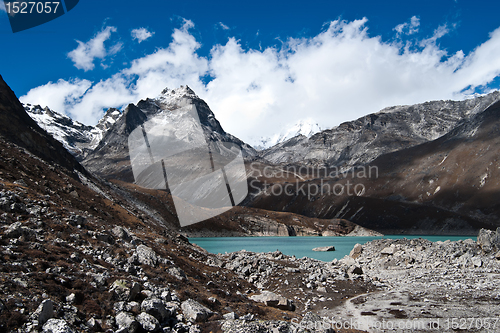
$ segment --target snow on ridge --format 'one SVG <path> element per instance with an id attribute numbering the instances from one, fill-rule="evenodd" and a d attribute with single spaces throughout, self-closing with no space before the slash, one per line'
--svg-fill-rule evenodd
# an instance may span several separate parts
<path id="1" fill-rule="evenodd" d="M 263 137 L 258 140 L 254 143 L 253 147 L 258 150 L 263 150 L 271 147 L 277 144 L 282 143 L 292 138 L 297 136 L 302 135 L 308 138 L 317 133 L 323 130 L 321 128 L 312 118 L 307 118 L 299 121 L 294 125 L 285 130 L 270 137 Z"/>
<path id="2" fill-rule="evenodd" d="M 162 103 L 169 104 L 176 104 L 180 102 L 185 97 L 198 99 L 199 98 L 193 90 L 189 86 L 185 86 L 181 85 L 179 88 L 173 89 L 165 88 L 161 93 L 156 99 L 157 100 Z"/>
<path id="3" fill-rule="evenodd" d="M 47 107 L 43 108 L 39 105 L 23 104 L 24 107 L 29 116 L 37 122 L 39 126 L 45 130 L 57 140 L 61 142 L 66 149 L 71 152 L 84 155 L 89 151 L 95 150 L 109 129 L 114 125 L 119 118 L 123 116 L 123 110 L 119 110 L 115 108 L 109 108 L 95 126 L 88 126 L 76 121 L 65 115 L 56 112 Z M 193 90 L 189 86 L 185 85 L 175 89 L 165 88 L 157 98 L 148 100 L 160 106 L 159 104 L 165 104 L 171 106 L 184 104 L 186 98 L 198 99 L 199 98 Z"/>
<path id="4" fill-rule="evenodd" d="M 84 148 L 86 143 L 94 142 L 96 136 L 95 127 L 85 125 L 79 122 L 74 120 L 67 116 L 56 112 L 47 107 L 43 108 L 39 105 L 23 104 L 24 108 L 27 113 L 35 122 L 55 139 L 62 143 L 67 150 L 73 153 L 82 153 L 82 148 Z"/>

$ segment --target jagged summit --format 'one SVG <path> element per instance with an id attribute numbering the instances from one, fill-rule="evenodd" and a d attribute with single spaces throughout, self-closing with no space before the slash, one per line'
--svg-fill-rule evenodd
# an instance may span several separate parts
<path id="1" fill-rule="evenodd" d="M 80 160 L 86 159 L 89 154 L 101 146 L 109 145 L 110 141 L 102 142 L 110 130 L 125 136 L 149 118 L 163 112 L 175 112 L 175 109 L 187 104 L 194 104 L 197 109 L 208 140 L 237 140 L 241 146 L 245 146 L 245 155 L 254 155 L 255 153 L 253 149 L 224 131 L 207 104 L 200 98 L 196 94 L 188 85 L 173 89 L 165 88 L 159 96 L 142 100 L 136 104 L 130 104 L 121 111 L 116 108 L 109 108 L 103 116 L 95 126 L 88 126 L 76 121 L 47 107 L 43 108 L 41 106 L 28 104 L 24 105 L 25 110 L 36 122 L 57 140 L 63 143 L 64 147 Z"/>
<path id="2" fill-rule="evenodd" d="M 205 101 L 197 96 L 192 89 L 187 86 L 182 86 L 173 90 L 166 88 L 158 97 L 143 99 L 136 104 L 129 104 L 119 116 L 114 110 L 110 115 L 116 116 L 105 132 L 98 146 L 84 158 L 83 164 L 89 169 L 102 176 L 129 181 L 133 181 L 128 148 L 128 137 L 133 130 L 147 121 L 159 115 L 167 119 L 173 115 L 185 105 L 195 105 L 199 118 L 208 145 L 218 142 L 226 142 L 235 144 L 241 148 L 244 156 L 256 156 L 256 151 L 251 147 L 237 138 L 224 131 L 217 119 Z"/>
<path id="3" fill-rule="evenodd" d="M 171 89 L 167 87 L 161 92 L 160 97 L 168 98 L 172 99 L 182 97 L 184 97 L 199 98 L 193 90 L 187 85 L 185 86 L 181 85 L 180 87 L 175 89 Z"/>
<path id="4" fill-rule="evenodd" d="M 24 104 L 24 108 L 28 115 L 37 122 L 39 126 L 48 132 L 54 138 L 63 144 L 64 147 L 75 156 L 84 156 L 91 150 L 96 147 L 99 140 L 100 140 L 99 135 L 102 130 L 96 127 L 88 126 L 73 120 L 69 117 L 61 114 L 47 107 L 43 108 L 39 105 Z"/>

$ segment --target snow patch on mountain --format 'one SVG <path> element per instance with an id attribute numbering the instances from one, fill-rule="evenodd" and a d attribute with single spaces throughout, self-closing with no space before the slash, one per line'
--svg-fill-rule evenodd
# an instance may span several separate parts
<path id="1" fill-rule="evenodd" d="M 56 140 L 60 141 L 67 150 L 77 157 L 84 157 L 90 151 L 96 148 L 107 131 L 112 125 L 121 115 L 120 111 L 112 108 L 108 110 L 104 116 L 95 127 L 86 125 L 74 120 L 67 116 L 54 111 L 47 107 L 43 108 L 39 105 L 24 104 L 24 107 L 29 116 L 37 122 L 39 126 L 53 136 Z"/>
<path id="2" fill-rule="evenodd" d="M 88 148 L 93 151 L 99 144 L 106 133 L 113 125 L 122 115 L 121 111 L 115 108 L 110 108 L 104 115 L 102 119 L 98 123 L 91 131 L 92 140 L 91 141 Z"/>
<path id="3" fill-rule="evenodd" d="M 317 133 L 323 130 L 321 128 L 312 118 L 307 118 L 301 120 L 292 126 L 287 128 L 280 133 L 278 133 L 270 137 L 264 137 L 258 140 L 253 146 L 256 150 L 263 150 L 269 148 L 278 144 L 286 141 L 292 138 L 300 135 L 304 136 L 308 138 Z"/>

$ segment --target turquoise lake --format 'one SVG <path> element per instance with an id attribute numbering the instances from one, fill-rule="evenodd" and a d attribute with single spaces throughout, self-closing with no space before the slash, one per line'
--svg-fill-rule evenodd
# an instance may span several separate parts
<path id="1" fill-rule="evenodd" d="M 471 239 L 476 240 L 476 237 L 468 236 L 420 236 L 398 235 L 386 235 L 382 237 L 228 237 L 206 238 L 189 238 L 190 243 L 194 243 L 212 253 L 220 253 L 233 252 L 241 250 L 245 250 L 253 252 L 270 252 L 278 250 L 287 255 L 295 255 L 298 259 L 305 256 L 324 261 L 330 261 L 336 258 L 340 259 L 349 254 L 356 243 L 363 244 L 371 240 L 384 238 L 391 239 L 408 238 L 406 239 L 423 238 L 435 242 L 449 240 L 453 241 L 458 240 Z M 312 248 L 333 245 L 337 251 L 329 252 L 318 252 L 312 251 Z"/>

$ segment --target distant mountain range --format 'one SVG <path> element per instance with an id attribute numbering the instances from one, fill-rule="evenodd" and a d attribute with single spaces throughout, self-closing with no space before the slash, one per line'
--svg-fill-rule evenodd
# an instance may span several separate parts
<path id="1" fill-rule="evenodd" d="M 496 91 L 488 95 L 462 101 L 436 101 L 408 106 L 396 106 L 386 108 L 377 113 L 367 115 L 356 120 L 343 123 L 336 127 L 322 131 L 310 137 L 302 136 L 296 136 L 258 153 L 260 157 L 274 164 L 278 163 L 323 166 L 335 166 L 347 170 L 354 166 L 369 163 L 379 156 L 434 140 L 446 134 L 460 123 L 466 121 L 475 115 L 481 112 L 500 99 L 500 92 Z"/>
<path id="2" fill-rule="evenodd" d="M 499 190 L 496 162 L 498 132 L 493 131 L 498 121 L 496 117 L 500 95 L 498 91 L 487 95 L 460 101 L 436 101 L 408 106 L 394 106 L 323 131 L 314 122 L 304 121 L 285 132 L 261 143 L 272 147 L 259 151 L 223 130 L 209 106 L 187 86 L 176 89 L 165 89 L 157 98 L 142 100 L 136 104 L 130 104 L 121 112 L 116 109 L 109 109 L 96 127 L 85 126 L 53 111 L 36 106 L 24 106 L 29 115 L 70 150 L 89 171 L 102 177 L 133 183 L 127 139 L 132 130 L 158 114 L 172 113 L 187 102 L 196 106 L 207 142 L 230 142 L 241 147 L 251 177 L 256 162 L 261 170 L 269 167 L 276 172 L 291 167 L 321 168 L 343 172 L 366 166 L 376 165 L 379 172 L 376 179 L 363 179 L 364 190 L 362 195 L 306 195 L 302 193 L 268 195 L 269 188 L 293 182 L 314 184 L 322 181 L 318 175 L 298 174 L 282 179 L 274 177 L 258 177 L 244 203 L 248 207 L 278 212 L 290 212 L 310 218 L 342 218 L 381 232 L 399 233 L 473 233 L 480 227 L 497 227 L 500 208 L 492 198 L 497 197 Z M 348 173 L 327 181 L 344 185 L 349 178 Z M 217 221 L 213 219 L 203 225 L 212 230 L 217 230 Z M 249 184 L 255 179 L 250 177 Z"/>
<path id="3" fill-rule="evenodd" d="M 260 181 L 269 181 L 246 202 L 248 206 L 277 211 L 285 211 L 322 218 L 342 218 L 383 233 L 434 234 L 473 234 L 481 227 L 493 229 L 500 227 L 500 138 L 500 103 L 497 93 L 464 102 L 435 102 L 426 105 L 455 105 L 447 114 L 465 113 L 464 119 L 457 121 L 457 125 L 439 138 L 418 144 L 408 139 L 401 149 L 383 155 L 367 149 L 368 163 L 360 164 L 346 173 L 338 172 L 334 164 L 325 170 L 334 176 L 321 179 L 316 175 L 305 179 L 315 168 L 310 168 L 298 178 L 275 178 L 270 180 L 260 176 Z M 295 182 L 290 194 L 270 195 L 268 190 Z M 389 133 L 384 137 L 391 150 L 401 137 L 400 131 L 395 133 L 396 140 L 388 140 Z M 441 131 L 450 123 L 435 123 Z M 315 191 L 297 191 L 301 186 Z M 435 114 L 428 112 L 424 115 L 434 119 Z M 459 107 L 466 105 L 475 107 L 464 110 Z M 280 165 L 285 170 L 294 165 Z M 429 133 L 437 132 L 428 126 Z M 368 175 L 366 170 L 371 170 L 372 174 Z M 491 102 L 495 103 L 483 110 Z M 359 192 L 354 194 L 356 186 Z M 349 182 L 351 190 L 349 195 Z"/>
<path id="4" fill-rule="evenodd" d="M 175 116 L 179 105 L 192 103 L 197 106 L 204 133 L 211 142 L 229 142 L 240 145 L 242 152 L 250 161 L 255 150 L 223 130 L 206 104 L 187 87 L 164 91 L 158 98 L 142 101 L 135 105 L 131 104 L 122 112 L 110 108 L 96 127 L 86 126 L 47 108 L 22 104 L 0 76 L 0 143 L 2 147 L 0 159 L 0 185 L 9 188 L 19 186 L 27 188 L 46 200 L 51 200 L 65 214 L 80 214 L 108 225 L 123 223 L 133 229 L 142 228 L 143 222 L 149 227 L 158 228 L 164 236 L 174 230 L 188 235 L 205 236 L 263 236 L 315 235 L 376 234 L 348 221 L 340 219 L 318 219 L 285 212 L 275 212 L 247 207 L 238 207 L 224 214 L 189 227 L 180 229 L 170 191 L 147 189 L 122 179 L 131 178 L 127 144 L 127 133 L 155 115 L 165 113 Z M 2 221 L 15 213 L 3 197 L 0 201 L 0 212 L 6 209 L 9 214 L 2 215 Z M 50 223 L 61 224 L 59 220 L 53 218 L 54 214 L 50 213 L 46 217 Z M 105 176 L 113 182 L 104 181 L 94 174 Z M 91 165 L 84 168 L 78 160 Z M 52 178 L 54 172 L 58 173 L 56 180 Z M 99 165 L 104 167 L 103 171 L 98 170 Z"/>
<path id="5" fill-rule="evenodd" d="M 444 135 L 461 123 L 481 112 L 500 99 L 500 92 L 496 91 L 490 94 L 460 101 L 435 101 L 414 105 L 389 107 L 380 111 L 340 125 L 331 129 L 321 130 L 320 126 L 311 119 L 302 120 L 287 130 L 268 138 L 261 139 L 256 146 L 252 147 L 224 131 L 207 104 L 194 93 L 188 86 L 175 89 L 165 89 L 158 98 L 142 100 L 136 105 L 131 104 L 122 111 L 110 107 L 96 126 L 86 126 L 52 110 L 47 107 L 24 105 L 26 111 L 37 123 L 61 143 L 81 161 L 85 164 L 94 158 L 100 158 L 110 152 L 96 153 L 117 140 L 122 145 L 131 128 L 160 112 L 174 110 L 184 98 L 193 100 L 203 116 L 205 135 L 211 140 L 234 142 L 242 147 L 246 157 L 252 159 L 257 157 L 272 164 L 295 164 L 321 166 L 335 166 L 347 170 L 357 165 L 363 165 L 384 154 L 396 151 L 434 140 Z M 116 138 L 117 133 L 124 134 L 120 140 Z"/>

